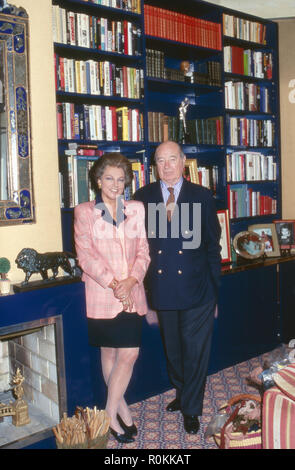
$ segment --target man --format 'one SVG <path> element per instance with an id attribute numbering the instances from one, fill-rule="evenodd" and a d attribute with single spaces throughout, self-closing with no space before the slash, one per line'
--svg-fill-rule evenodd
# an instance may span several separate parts
<path id="1" fill-rule="evenodd" d="M 210 351 L 215 308 L 217 300 L 220 271 L 220 227 L 216 212 L 214 200 L 209 190 L 186 180 L 182 176 L 186 158 L 179 145 L 171 141 L 166 141 L 158 146 L 155 155 L 155 160 L 160 181 L 148 185 L 135 192 L 135 199 L 143 201 L 146 211 L 146 225 L 149 241 L 151 261 L 147 276 L 147 284 L 149 292 L 151 307 L 157 311 L 167 362 L 168 373 L 172 384 L 176 390 L 176 398 L 167 407 L 168 411 L 181 410 L 184 418 L 184 427 L 187 433 L 196 434 L 199 429 L 199 417 L 202 413 L 203 401 Z M 165 219 L 165 228 L 163 222 L 163 212 Z"/>

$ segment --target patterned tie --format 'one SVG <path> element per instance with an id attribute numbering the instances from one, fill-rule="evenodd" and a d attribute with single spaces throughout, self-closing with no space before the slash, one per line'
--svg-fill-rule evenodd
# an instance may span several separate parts
<path id="1" fill-rule="evenodd" d="M 171 219 L 174 207 L 175 199 L 174 193 L 174 189 L 173 187 L 169 187 L 168 189 L 169 193 L 170 193 L 166 204 L 167 212 L 167 218 L 170 223 Z M 171 206 L 168 205 L 172 204 L 171 205 Z M 168 208 L 169 206 L 169 210 Z"/>

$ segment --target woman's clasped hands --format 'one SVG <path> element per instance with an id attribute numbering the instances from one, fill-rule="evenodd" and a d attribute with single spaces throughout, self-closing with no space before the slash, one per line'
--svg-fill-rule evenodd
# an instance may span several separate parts
<path id="1" fill-rule="evenodd" d="M 138 281 L 132 276 L 127 278 L 120 281 L 113 279 L 113 280 L 110 286 L 113 290 L 114 296 L 120 300 L 122 302 L 124 311 L 131 311 L 133 306 L 133 300 L 132 295 L 131 293 L 132 289 L 137 282 Z"/>

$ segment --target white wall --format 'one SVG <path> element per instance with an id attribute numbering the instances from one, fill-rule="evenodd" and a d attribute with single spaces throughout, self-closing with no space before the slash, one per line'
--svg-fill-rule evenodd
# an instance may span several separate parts
<path id="1" fill-rule="evenodd" d="M 295 0 L 212 0 L 214 1 L 209 0 L 211 3 L 247 13 L 256 16 L 264 18 L 276 18 L 295 17 Z"/>

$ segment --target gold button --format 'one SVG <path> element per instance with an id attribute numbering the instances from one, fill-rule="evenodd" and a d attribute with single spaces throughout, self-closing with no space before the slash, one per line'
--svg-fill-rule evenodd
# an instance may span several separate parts
<path id="1" fill-rule="evenodd" d="M 158 250 L 158 254 L 162 254 L 162 250 Z"/>
<path id="2" fill-rule="evenodd" d="M 182 271 L 180 270 L 178 270 L 178 274 L 182 274 Z"/>
<path id="3" fill-rule="evenodd" d="M 180 249 L 178 253 L 180 254 L 183 254 L 183 251 L 181 250 Z"/>
<path id="4" fill-rule="evenodd" d="M 159 269 L 158 272 L 160 274 L 162 274 L 162 269 Z"/>

